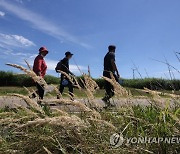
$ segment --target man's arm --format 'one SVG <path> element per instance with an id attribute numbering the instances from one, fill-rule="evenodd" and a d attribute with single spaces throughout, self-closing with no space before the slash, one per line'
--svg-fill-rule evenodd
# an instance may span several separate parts
<path id="1" fill-rule="evenodd" d="M 62 65 L 67 71 L 69 73 L 74 76 L 75 76 L 63 63 Z"/>
<path id="2" fill-rule="evenodd" d="M 111 60 L 112 67 L 113 65 L 113 69 L 117 74 L 118 79 L 120 77 L 116 64 L 114 59 Z"/>

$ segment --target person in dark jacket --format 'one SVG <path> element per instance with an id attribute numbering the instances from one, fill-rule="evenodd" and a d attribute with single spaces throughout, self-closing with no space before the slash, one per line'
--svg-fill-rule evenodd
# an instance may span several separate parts
<path id="1" fill-rule="evenodd" d="M 33 68 L 33 70 L 36 74 L 37 75 L 43 78 L 44 78 L 45 75 L 47 70 L 47 66 L 45 61 L 44 58 L 48 53 L 48 51 L 45 47 L 41 47 L 39 50 L 39 55 L 35 58 Z M 37 89 L 38 96 L 39 94 L 39 98 L 41 101 L 44 97 L 44 89 L 43 85 L 41 85 L 38 83 L 36 83 L 36 86 L 38 90 Z"/>
<path id="2" fill-rule="evenodd" d="M 68 51 L 68 52 L 65 53 L 65 57 L 61 60 L 60 61 L 57 65 L 56 68 L 57 73 L 59 69 L 61 71 L 62 71 L 68 74 L 68 75 L 72 74 L 70 75 L 75 75 L 70 71 L 69 66 L 69 61 L 72 57 L 73 55 L 72 53 Z M 74 94 L 73 93 L 73 85 L 69 80 L 64 74 L 61 74 L 61 78 L 59 90 L 62 95 L 63 92 L 65 87 L 67 86 L 69 90 L 69 93 L 72 99 L 73 99 Z M 59 96 L 56 97 L 59 99 Z"/>
<path id="3" fill-rule="evenodd" d="M 111 79 L 111 72 L 112 74 L 116 80 L 117 81 L 120 76 L 115 62 L 115 54 L 116 46 L 112 45 L 111 44 L 108 48 L 108 53 L 105 55 L 104 60 L 104 67 L 103 76 L 104 76 Z M 105 81 L 105 85 L 104 85 L 106 93 L 104 98 L 102 99 L 105 103 L 107 108 L 108 107 L 113 105 L 110 102 L 110 97 L 111 99 L 114 95 L 114 87 L 107 81 Z"/>

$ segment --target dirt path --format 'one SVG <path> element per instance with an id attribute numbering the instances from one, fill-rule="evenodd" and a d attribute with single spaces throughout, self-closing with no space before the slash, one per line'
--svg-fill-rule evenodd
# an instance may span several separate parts
<path id="1" fill-rule="evenodd" d="M 118 108 L 124 105 L 130 106 L 128 105 L 140 105 L 145 106 L 149 105 L 154 102 L 147 98 L 133 98 L 130 100 L 125 98 L 121 98 L 119 99 L 115 99 L 111 100 L 111 103 L 116 105 L 117 109 Z M 11 108 L 16 108 L 17 106 L 21 106 L 26 107 L 27 105 L 23 99 L 17 97 L 11 96 L 0 96 L 0 108 L 3 108 L 7 106 Z M 78 109 L 74 107 L 70 106 L 58 105 L 59 106 L 55 106 L 55 108 L 60 108 L 65 110 L 74 111 L 78 111 Z M 75 101 L 81 102 L 87 105 L 89 104 L 87 99 L 83 98 L 77 98 L 79 99 L 75 99 Z M 97 98 L 97 99 L 93 100 L 101 107 L 105 106 L 102 100 Z M 165 106 L 167 99 L 163 98 L 158 100 L 159 101 L 158 104 L 162 106 Z M 53 97 L 52 99 L 48 98 L 46 98 L 45 101 L 52 102 L 53 104 Z M 171 106 L 172 104 L 173 106 L 174 102 L 172 99 L 170 102 Z"/>

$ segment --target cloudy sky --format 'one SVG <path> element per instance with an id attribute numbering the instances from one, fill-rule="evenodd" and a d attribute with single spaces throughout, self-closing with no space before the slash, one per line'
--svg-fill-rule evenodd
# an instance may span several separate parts
<path id="1" fill-rule="evenodd" d="M 57 76 L 54 69 L 57 62 L 64 57 L 65 51 L 69 50 L 74 53 L 74 57 L 71 61 L 71 69 L 75 74 L 80 75 L 76 65 L 77 64 L 83 72 L 87 72 L 88 65 L 90 66 L 92 77 L 101 77 L 103 69 L 103 59 L 109 44 L 117 45 L 116 60 L 121 76 L 125 78 L 132 78 L 132 68 L 137 67 L 143 77 L 160 77 L 169 78 L 168 69 L 166 65 L 153 60 L 154 59 L 161 61 L 167 60 L 170 64 L 179 69 L 180 64 L 175 56 L 174 52 L 180 52 L 180 0 L 0 0 L 0 70 L 4 70 L 17 72 L 17 70 L 4 65 L 6 63 L 14 63 L 24 65 L 24 58 L 32 65 L 34 57 L 38 54 L 38 49 L 42 46 L 46 46 L 50 52 L 46 59 L 48 66 L 48 74 Z M 180 78 L 179 73 L 172 69 L 175 77 Z M 136 71 L 134 76 L 139 77 Z"/>

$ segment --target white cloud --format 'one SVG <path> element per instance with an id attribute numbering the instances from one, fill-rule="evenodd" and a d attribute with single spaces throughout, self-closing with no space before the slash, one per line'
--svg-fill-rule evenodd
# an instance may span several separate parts
<path id="1" fill-rule="evenodd" d="M 48 70 L 52 70 L 55 71 L 55 68 L 58 62 L 58 61 L 46 58 L 46 62 L 48 67 Z M 79 73 L 79 71 L 76 65 L 72 65 L 70 64 L 69 66 L 71 71 L 74 73 Z M 82 66 L 78 66 L 82 71 L 87 69 L 85 68 L 87 67 Z"/>
<path id="2" fill-rule="evenodd" d="M 21 43 L 22 45 L 27 46 L 35 46 L 35 44 L 31 41 L 27 39 L 22 36 L 17 35 L 13 35 L 11 36 L 15 38 L 14 39 Z"/>
<path id="3" fill-rule="evenodd" d="M 5 16 L 5 12 L 0 11 L 0 15 L 1 17 Z"/>
<path id="4" fill-rule="evenodd" d="M 22 36 L 16 35 L 11 35 L 0 33 L 0 42 L 1 46 L 5 46 L 8 47 L 6 46 L 13 47 L 26 47 L 35 46 L 35 44 L 33 42 Z"/>
<path id="5" fill-rule="evenodd" d="M 45 60 L 47 64 L 49 72 L 50 71 L 55 71 L 55 68 L 58 62 L 58 61 L 46 58 Z M 79 74 L 80 73 L 76 65 L 74 65 L 70 64 L 69 67 L 70 65 L 70 71 L 71 71 L 76 74 Z M 34 60 L 35 56 L 31 56 L 33 57 L 27 59 L 27 60 L 32 67 Z M 77 66 L 82 70 L 82 72 L 87 70 L 87 68 L 83 66 L 79 65 L 81 66 Z M 24 64 L 24 61 L 22 61 L 21 64 Z"/>
<path id="6" fill-rule="evenodd" d="M 54 24 L 44 17 L 29 10 L 18 6 L 16 5 L 11 4 L 3 0 L 0 0 L 0 6 L 1 6 L 10 12 L 14 14 L 20 18 L 21 19 L 27 21 L 32 24 L 35 28 L 46 33 L 51 36 L 56 38 L 62 41 L 62 40 L 66 40 L 80 45 L 84 47 L 90 48 L 88 47 L 91 47 L 87 44 L 82 42 L 76 37 L 72 35 L 67 32 L 59 25 Z"/>

